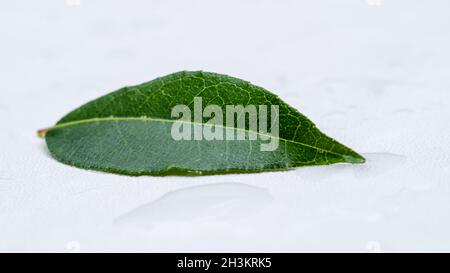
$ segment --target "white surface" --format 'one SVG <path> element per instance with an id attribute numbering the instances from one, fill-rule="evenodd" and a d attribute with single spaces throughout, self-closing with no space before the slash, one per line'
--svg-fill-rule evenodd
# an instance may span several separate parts
<path id="1" fill-rule="evenodd" d="M 365 0 L 330 1 L 90 1 L 44 1 L 3 1 L 0 10 L 0 72 L 2 76 L 0 92 L 0 251 L 372 251 L 450 251 L 450 126 L 450 1 L 381 0 L 381 6 L 369 5 Z M 362 153 L 368 158 L 367 164 L 300 168 L 287 172 L 197 177 L 129 177 L 77 169 L 61 164 L 49 157 L 44 142 L 34 134 L 37 129 L 51 125 L 64 114 L 87 101 L 123 86 L 140 83 L 175 71 L 199 69 L 233 75 L 267 88 L 311 118 L 324 132 Z"/>

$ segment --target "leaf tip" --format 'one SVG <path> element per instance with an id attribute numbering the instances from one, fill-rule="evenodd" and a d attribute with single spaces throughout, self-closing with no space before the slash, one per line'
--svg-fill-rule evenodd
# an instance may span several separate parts
<path id="1" fill-rule="evenodd" d="M 351 155 L 344 155 L 343 157 L 345 161 L 346 162 L 354 164 L 361 164 L 366 162 L 366 159 L 362 156 L 356 153 L 355 153 Z"/>

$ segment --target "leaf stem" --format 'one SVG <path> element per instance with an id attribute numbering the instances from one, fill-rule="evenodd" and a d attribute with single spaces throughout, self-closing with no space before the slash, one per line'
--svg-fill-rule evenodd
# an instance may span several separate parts
<path id="1" fill-rule="evenodd" d="M 47 128 L 41 129 L 37 131 L 37 136 L 41 138 L 44 138 L 47 132 L 53 129 L 53 127 L 49 127 Z"/>

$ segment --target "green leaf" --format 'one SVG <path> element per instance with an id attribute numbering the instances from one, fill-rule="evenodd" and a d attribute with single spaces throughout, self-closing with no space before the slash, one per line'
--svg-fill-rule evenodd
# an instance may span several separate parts
<path id="1" fill-rule="evenodd" d="M 38 131 L 40 135 L 45 137 L 49 150 L 53 157 L 66 164 L 82 168 L 131 175 L 195 175 L 256 172 L 275 170 L 284 170 L 299 166 L 331 164 L 341 162 L 362 163 L 366 160 L 355 152 L 320 132 L 310 120 L 273 94 L 262 88 L 236 78 L 218 74 L 198 71 L 200 72 L 178 72 L 139 85 L 125 87 L 81 106 L 64 117 L 54 127 Z M 268 130 L 262 131 L 250 126 L 249 117 L 245 116 L 245 127 L 240 129 L 237 119 L 231 124 L 219 124 L 215 129 L 223 128 L 225 132 L 244 133 L 246 138 L 242 140 L 224 138 L 224 140 L 174 140 L 172 130 L 179 117 L 172 117 L 172 109 L 177 105 L 186 105 L 191 113 L 195 112 L 195 98 L 201 98 L 203 107 L 216 104 L 226 114 L 226 105 L 263 106 L 267 107 Z M 205 128 L 212 129 L 212 125 L 207 123 L 213 115 L 196 120 L 193 114 L 180 124 L 195 128 L 203 124 Z M 279 143 L 274 151 L 262 151 L 261 146 L 271 141 Z M 272 119 L 278 118 L 279 133 L 275 135 L 275 127 L 270 127 Z M 278 106 L 278 113 L 269 111 L 274 105 Z M 256 135 L 256 140 L 249 140 L 250 133 Z M 258 126 L 264 123 L 259 115 Z"/>

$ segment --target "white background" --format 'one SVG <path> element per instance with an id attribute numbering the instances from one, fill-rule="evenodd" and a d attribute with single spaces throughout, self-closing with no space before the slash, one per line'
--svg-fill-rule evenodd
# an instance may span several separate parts
<path id="1" fill-rule="evenodd" d="M 359 251 L 450 251 L 450 36 L 450 1 L 375 0 L 285 1 L 162 1 L 32 0 L 26 1 L 0 1 L 0 251 Z M 200 69 L 240 77 L 270 90 L 309 117 L 327 134 L 362 153 L 369 161 L 363 165 L 344 164 L 296 169 L 291 171 L 254 174 L 195 177 L 130 177 L 78 169 L 61 164 L 49 156 L 44 141 L 36 137 L 35 130 L 51 125 L 69 111 L 90 100 L 126 85 L 134 85 L 175 71 Z"/>

